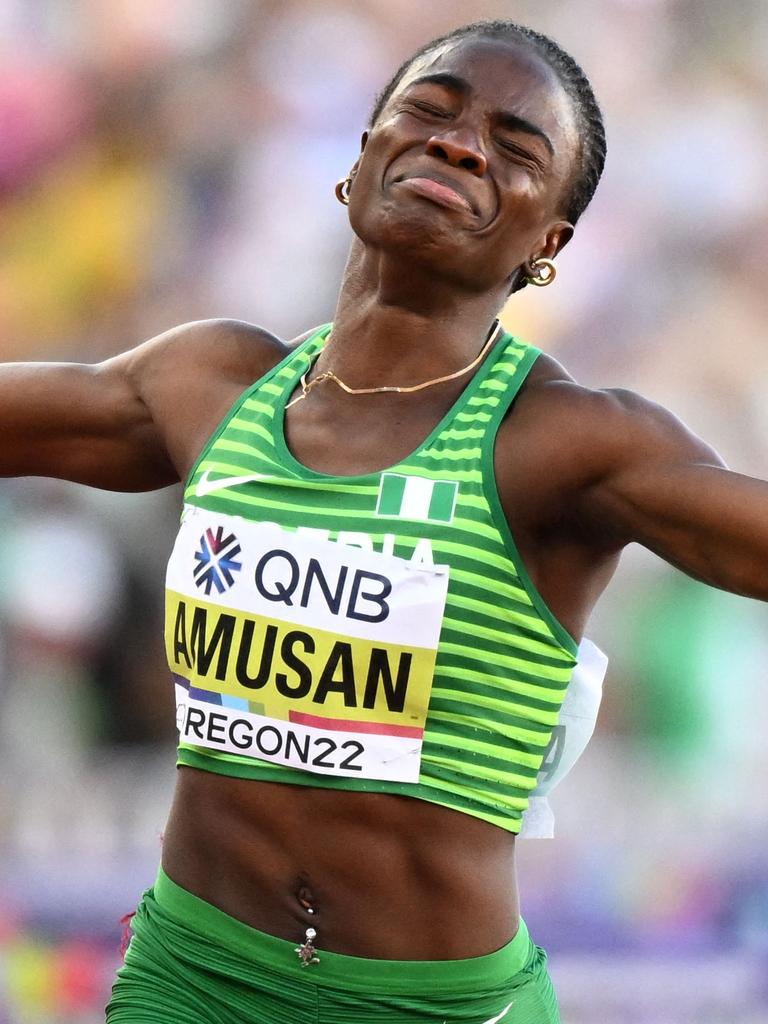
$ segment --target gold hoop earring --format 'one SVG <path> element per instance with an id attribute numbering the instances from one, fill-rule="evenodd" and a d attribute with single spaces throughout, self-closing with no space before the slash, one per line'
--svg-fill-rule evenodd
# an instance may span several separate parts
<path id="1" fill-rule="evenodd" d="M 335 195 L 339 202 L 346 206 L 349 205 L 352 180 L 351 174 L 344 179 L 338 181 L 335 187 Z"/>
<path id="2" fill-rule="evenodd" d="M 551 284 L 555 279 L 557 273 L 557 269 L 553 261 L 547 258 L 539 257 L 529 261 L 529 265 L 533 273 L 526 276 L 526 282 L 539 287 L 545 287 Z"/>

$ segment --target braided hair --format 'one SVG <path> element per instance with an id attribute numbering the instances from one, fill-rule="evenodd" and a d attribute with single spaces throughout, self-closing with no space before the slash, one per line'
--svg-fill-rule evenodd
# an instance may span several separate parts
<path id="1" fill-rule="evenodd" d="M 580 141 L 579 160 L 565 204 L 565 216 L 570 223 L 575 225 L 594 195 L 603 170 L 606 154 L 606 140 L 602 114 L 588 79 L 576 61 L 549 37 L 532 29 L 509 20 L 487 20 L 462 26 L 425 44 L 403 63 L 376 100 L 369 122 L 371 128 L 377 121 L 384 107 L 406 73 L 419 58 L 448 42 L 473 37 L 507 40 L 522 42 L 541 56 L 554 71 L 573 105 Z"/>

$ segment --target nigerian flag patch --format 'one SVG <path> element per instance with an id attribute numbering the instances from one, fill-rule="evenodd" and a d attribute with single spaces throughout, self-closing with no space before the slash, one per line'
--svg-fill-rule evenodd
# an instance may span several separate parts
<path id="1" fill-rule="evenodd" d="M 452 523 L 458 490 L 458 481 L 433 480 L 421 477 L 391 473 L 382 473 L 376 510 L 376 516 L 403 518 L 405 519 Z"/>

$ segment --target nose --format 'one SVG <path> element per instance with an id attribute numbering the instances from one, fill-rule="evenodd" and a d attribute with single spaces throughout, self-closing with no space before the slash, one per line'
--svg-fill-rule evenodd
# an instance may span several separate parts
<path id="1" fill-rule="evenodd" d="M 426 147 L 428 154 L 455 167 L 462 167 L 478 177 L 483 177 L 487 167 L 487 160 L 478 143 L 472 136 L 464 133 L 461 134 L 454 132 L 431 136 Z"/>

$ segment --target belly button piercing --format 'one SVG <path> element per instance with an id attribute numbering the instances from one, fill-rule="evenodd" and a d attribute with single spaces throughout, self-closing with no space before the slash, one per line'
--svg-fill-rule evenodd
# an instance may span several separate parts
<path id="1" fill-rule="evenodd" d="M 320 962 L 313 943 L 317 933 L 314 928 L 307 928 L 305 942 L 294 950 L 298 955 L 301 966 L 306 967 Z"/>

